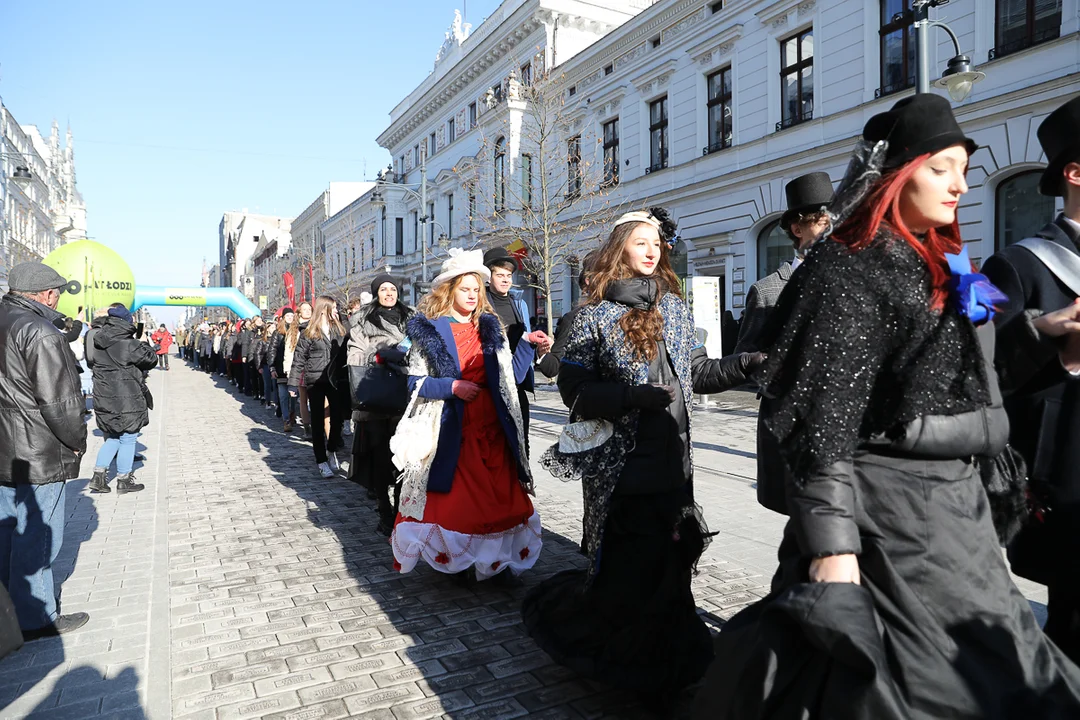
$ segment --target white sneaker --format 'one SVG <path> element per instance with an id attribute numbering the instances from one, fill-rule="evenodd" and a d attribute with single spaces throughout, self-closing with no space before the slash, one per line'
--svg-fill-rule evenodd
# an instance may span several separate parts
<path id="1" fill-rule="evenodd" d="M 337 472 L 341 470 L 341 466 L 335 452 L 328 452 L 328 464 L 332 471 Z"/>
<path id="2" fill-rule="evenodd" d="M 350 471 L 350 461 L 347 460 L 339 462 L 339 469 L 343 475 L 348 476 Z"/>
<path id="3" fill-rule="evenodd" d="M 330 478 L 334 477 L 334 472 L 327 463 L 319 463 L 318 467 L 323 478 Z"/>

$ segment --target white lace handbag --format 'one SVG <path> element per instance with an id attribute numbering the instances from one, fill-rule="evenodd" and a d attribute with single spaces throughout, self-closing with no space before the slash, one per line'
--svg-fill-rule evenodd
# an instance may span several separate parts
<path id="1" fill-rule="evenodd" d="M 419 393 L 425 379 L 421 377 L 390 442 L 393 463 L 400 470 L 406 473 L 419 471 L 429 460 L 437 448 L 443 406 L 442 402 L 426 400 L 418 405 Z"/>
<path id="2" fill-rule="evenodd" d="M 600 447 L 614 435 L 614 425 L 611 421 L 603 419 L 591 419 L 567 423 L 560 434 L 558 446 L 560 452 L 566 454 L 579 454 Z M 572 419 L 577 402 L 576 397 L 569 413 L 568 419 Z"/>

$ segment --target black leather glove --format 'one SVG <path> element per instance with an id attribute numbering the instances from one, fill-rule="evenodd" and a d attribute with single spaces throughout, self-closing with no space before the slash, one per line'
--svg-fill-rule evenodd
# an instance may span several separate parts
<path id="1" fill-rule="evenodd" d="M 405 361 L 406 353 L 395 347 L 385 347 L 378 350 L 376 353 L 377 358 L 382 362 L 388 364 L 403 364 Z"/>
<path id="2" fill-rule="evenodd" d="M 767 362 L 768 356 L 765 352 L 754 352 L 750 353 L 740 353 L 740 365 L 743 372 L 748 375 L 754 372 Z"/>
<path id="3" fill-rule="evenodd" d="M 628 407 L 649 410 L 664 410 L 675 400 L 675 390 L 669 386 L 660 384 L 646 384 L 627 388 L 626 403 Z"/>

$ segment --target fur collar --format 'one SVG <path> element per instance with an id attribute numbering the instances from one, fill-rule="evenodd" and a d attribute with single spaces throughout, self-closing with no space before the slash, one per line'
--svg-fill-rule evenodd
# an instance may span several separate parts
<path id="1" fill-rule="evenodd" d="M 416 312 L 407 322 L 407 334 L 414 340 L 414 345 L 422 355 L 429 368 L 432 377 L 459 377 L 460 371 L 436 325 L 443 318 L 437 318 L 434 322 Z M 479 332 L 483 354 L 496 354 L 505 345 L 505 337 L 498 317 L 484 312 L 480 317 Z"/>

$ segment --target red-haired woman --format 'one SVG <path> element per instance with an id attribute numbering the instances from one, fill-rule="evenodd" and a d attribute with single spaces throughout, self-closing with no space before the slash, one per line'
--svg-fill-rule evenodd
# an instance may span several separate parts
<path id="1" fill-rule="evenodd" d="M 655 710 L 665 710 L 683 688 L 700 679 L 712 657 L 710 633 L 697 613 L 690 585 L 693 568 L 705 547 L 707 534 L 692 497 L 691 394 L 721 392 L 747 380 L 746 372 L 762 358 L 756 354 L 710 360 L 697 342 L 693 319 L 670 262 L 670 244 L 675 242 L 675 225 L 661 207 L 620 216 L 592 263 L 586 303 L 572 323 L 559 371 L 558 388 L 574 420 L 608 420 L 612 426 L 611 437 L 589 449 L 554 446 L 542 460 L 560 478 L 582 480 L 585 508 L 583 549 L 590 559 L 590 569 L 562 571 L 533 590 L 525 600 L 522 619 L 536 643 L 557 661 L 584 676 L 638 695 Z"/>
<path id="2" fill-rule="evenodd" d="M 817 245 L 785 291 L 774 326 L 763 381 L 763 428 L 774 436 L 791 475 L 785 481 L 787 522 L 771 596 L 735 616 L 722 631 L 698 709 L 701 718 L 797 717 L 898 718 L 1080 718 L 1080 671 L 1042 634 L 1028 604 L 1009 577 L 974 457 L 993 457 L 1006 447 L 1008 428 L 992 364 L 993 305 L 1004 300 L 985 278 L 972 274 L 957 224 L 957 204 L 968 188 L 965 177 L 974 144 L 959 128 L 944 97 L 918 94 L 871 118 L 831 213 L 838 215 L 833 240 Z"/>

